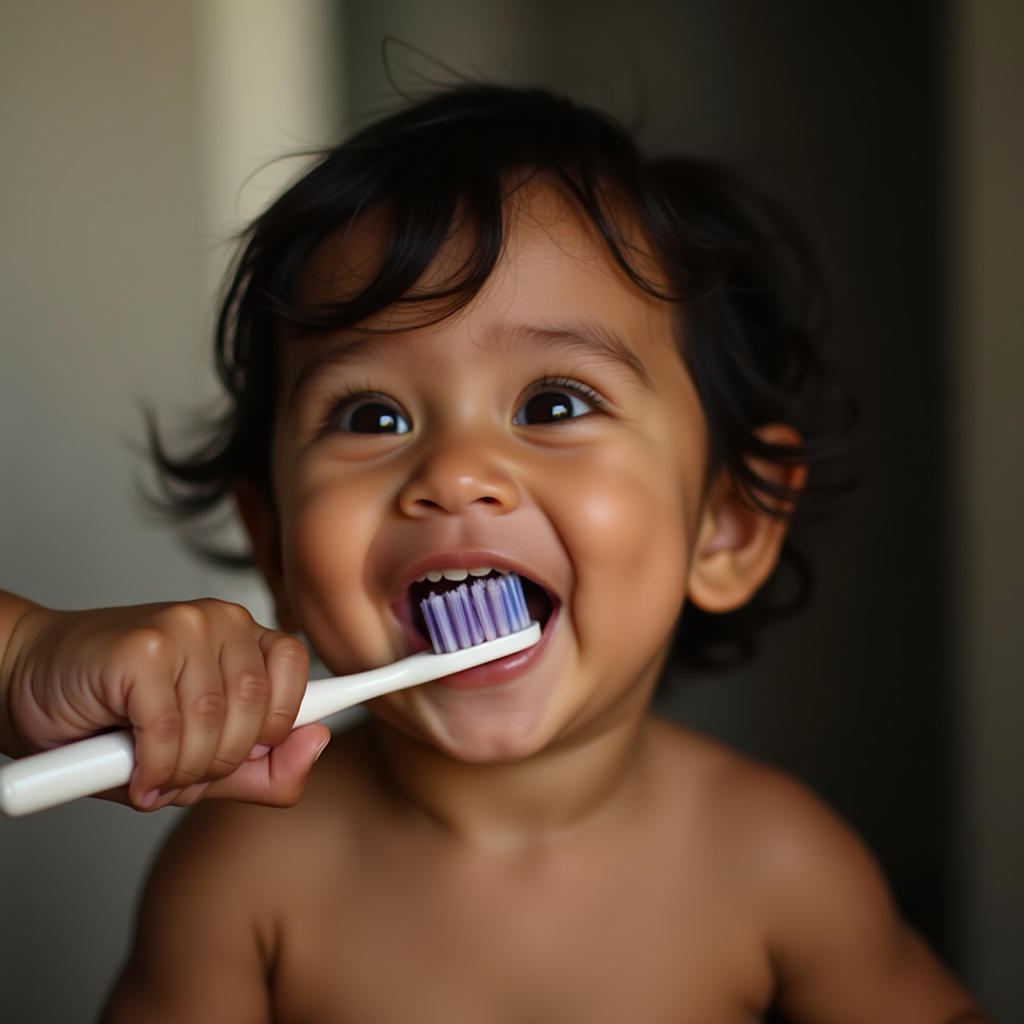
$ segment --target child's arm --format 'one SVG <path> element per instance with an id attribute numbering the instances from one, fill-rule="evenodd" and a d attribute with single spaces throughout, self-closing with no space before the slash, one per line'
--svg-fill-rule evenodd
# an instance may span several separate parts
<path id="1" fill-rule="evenodd" d="M 880 872 L 861 842 L 815 799 L 787 779 L 768 773 L 753 789 L 748 807 L 739 810 L 753 829 L 748 865 L 766 925 L 766 941 L 777 973 L 779 1005 L 794 1024 L 855 1024 L 869 1020 L 878 1024 L 986 1024 L 987 1019 L 966 990 L 945 969 L 922 941 L 899 918 Z"/>
<path id="2" fill-rule="evenodd" d="M 191 803 L 204 794 L 285 806 L 299 799 L 307 772 L 330 734 L 320 725 L 289 732 L 305 688 L 309 660 L 300 641 L 256 624 L 244 608 L 213 600 L 72 612 L 54 611 L 0 591 L 0 751 L 15 757 L 42 750 L 110 728 L 132 726 L 135 734 L 137 766 L 128 788 L 108 795 L 142 808 Z"/>

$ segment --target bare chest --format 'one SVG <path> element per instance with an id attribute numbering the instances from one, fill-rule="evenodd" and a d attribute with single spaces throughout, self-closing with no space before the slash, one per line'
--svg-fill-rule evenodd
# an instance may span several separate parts
<path id="1" fill-rule="evenodd" d="M 543 858 L 498 865 L 468 858 L 444 862 L 366 864 L 361 877 L 310 899 L 282 928 L 273 983 L 273 1000 L 278 1024 L 390 1024 L 415 1021 L 419 1024 L 623 1024 L 750 1024 L 770 997 L 771 979 L 766 957 L 741 909 L 708 876 L 701 880 L 678 870 L 654 857 Z"/>

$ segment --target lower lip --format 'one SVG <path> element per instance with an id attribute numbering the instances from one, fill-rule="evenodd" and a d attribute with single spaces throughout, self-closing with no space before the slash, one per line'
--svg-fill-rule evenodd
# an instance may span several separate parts
<path id="1" fill-rule="evenodd" d="M 553 633 L 560 610 L 556 607 L 552 612 L 544 626 L 540 640 L 532 646 L 522 651 L 488 663 L 447 676 L 428 685 L 437 685 L 453 689 L 468 689 L 498 686 L 509 682 L 527 672 L 543 655 Z"/>

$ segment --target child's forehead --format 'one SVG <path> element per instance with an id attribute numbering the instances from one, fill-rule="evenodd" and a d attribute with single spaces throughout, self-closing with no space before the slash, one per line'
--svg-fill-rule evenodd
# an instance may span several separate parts
<path id="1" fill-rule="evenodd" d="M 391 218 L 386 206 L 378 205 L 333 231 L 317 245 L 303 267 L 299 282 L 299 304 L 308 307 L 316 307 L 353 299 L 369 286 L 384 265 Z"/>
<path id="2" fill-rule="evenodd" d="M 356 327 L 285 340 L 281 350 L 279 387 L 288 408 L 320 381 L 326 386 L 338 374 L 359 374 L 372 367 L 435 375 L 454 358 L 460 367 L 478 366 L 515 374 L 517 367 L 543 367 L 544 373 L 595 374 L 595 380 L 615 379 L 640 392 L 678 398 L 679 387 L 689 393 L 691 386 L 679 345 L 679 307 L 644 290 L 618 264 L 588 218 L 552 187 L 523 188 L 509 204 L 502 255 L 479 291 L 453 313 L 436 314 L 443 300 L 414 301 L 386 308 Z M 383 207 L 329 236 L 312 256 L 303 284 L 303 300 L 316 306 L 353 300 L 384 271 L 391 217 Z M 476 254 L 479 238 L 465 217 L 438 250 L 414 291 L 427 296 L 441 291 Z M 645 255 L 640 234 L 634 229 L 631 254 L 639 262 Z"/>
<path id="3" fill-rule="evenodd" d="M 601 365 L 642 392 L 676 392 L 675 382 L 688 390 L 690 385 L 681 352 L 679 307 L 644 290 L 617 263 L 589 217 L 555 188 L 533 181 L 513 193 L 507 204 L 502 253 L 480 290 L 452 313 L 450 299 L 430 299 L 459 277 L 478 254 L 479 232 L 467 217 L 456 212 L 455 223 L 410 294 L 425 297 L 384 308 L 353 329 L 342 329 L 285 341 L 281 352 L 279 385 L 288 406 L 316 380 L 328 381 L 340 369 L 389 364 L 406 372 L 416 367 L 438 369 L 430 347 L 409 342 L 443 336 L 446 356 L 510 369 L 520 357 L 583 372 Z M 301 284 L 301 300 L 314 307 L 354 301 L 384 273 L 393 218 L 382 205 L 328 236 L 313 253 Z M 638 228 L 623 216 L 617 226 L 634 265 L 649 278 L 659 269 Z M 472 344 L 451 349 L 452 339 L 471 336 Z"/>
<path id="4" fill-rule="evenodd" d="M 606 276 L 615 284 L 620 299 L 649 306 L 653 297 L 635 284 L 618 264 L 594 222 L 556 184 L 536 177 L 507 192 L 501 253 L 483 288 L 493 287 L 496 278 L 542 259 L 552 277 L 573 277 L 573 271 Z M 388 274 L 394 216 L 387 203 L 380 203 L 330 233 L 314 250 L 304 266 L 299 285 L 299 302 L 306 307 L 323 307 L 354 300 Z M 467 279 L 488 240 L 480 238 L 482 230 L 465 208 L 457 208 L 445 238 L 435 249 L 425 271 L 403 298 L 403 311 L 393 307 L 381 311 L 386 329 L 404 329 L 406 319 L 430 320 L 432 304 L 441 293 L 447 293 L 444 304 L 451 309 L 450 289 Z M 631 216 L 623 203 L 609 202 L 607 213 L 619 243 L 636 274 L 665 291 L 664 273 L 635 217 Z"/>

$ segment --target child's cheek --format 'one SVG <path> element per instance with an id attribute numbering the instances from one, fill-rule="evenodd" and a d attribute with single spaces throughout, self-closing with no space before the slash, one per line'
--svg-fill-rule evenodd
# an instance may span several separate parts
<path id="1" fill-rule="evenodd" d="M 297 621 L 325 665 L 337 675 L 390 663 L 400 652 L 384 627 L 380 608 L 383 598 L 370 592 L 366 575 L 367 555 L 380 524 L 382 493 L 370 478 L 345 479 L 329 466 L 303 470 L 298 466 L 292 476 L 291 499 L 282 506 L 283 561 L 287 594 Z"/>
<path id="2" fill-rule="evenodd" d="M 571 609 L 575 628 L 584 648 L 597 648 L 610 671 L 634 671 L 657 653 L 669 635 L 682 608 L 686 582 L 689 522 L 694 518 L 686 506 L 700 500 L 668 467 L 661 445 L 639 439 L 633 444 L 596 448 L 586 459 L 575 463 L 563 483 L 560 529 L 569 549 L 577 581 Z"/>

